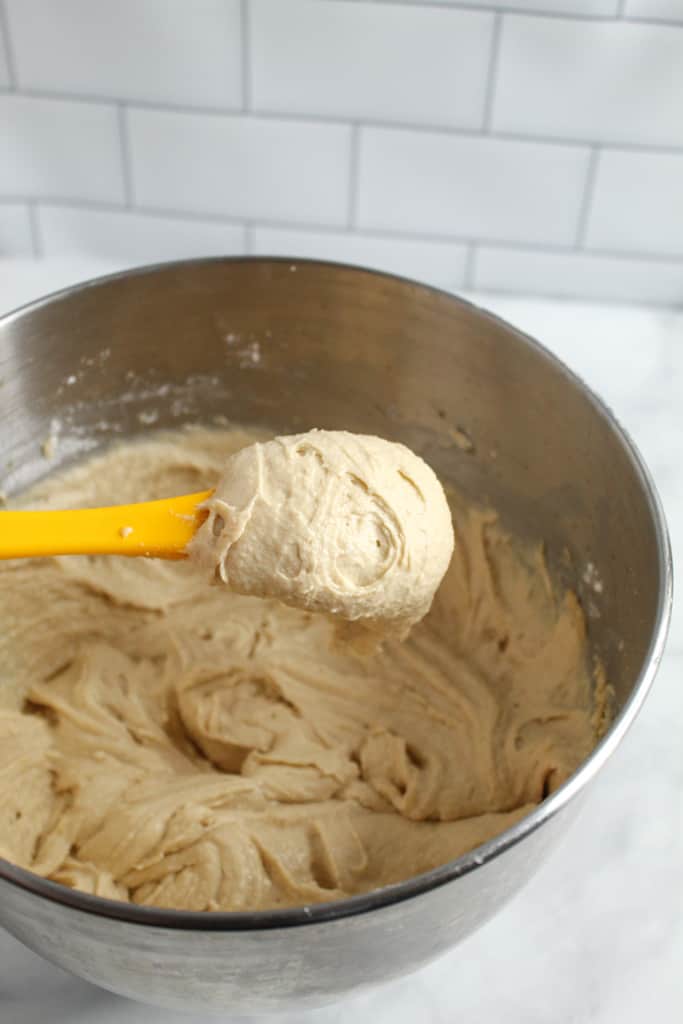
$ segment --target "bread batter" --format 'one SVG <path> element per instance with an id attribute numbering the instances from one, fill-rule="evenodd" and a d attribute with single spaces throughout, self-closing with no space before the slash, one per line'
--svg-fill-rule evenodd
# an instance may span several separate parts
<path id="1" fill-rule="evenodd" d="M 524 548 L 507 536 L 493 513 L 454 500 L 455 554 L 430 612 L 403 643 L 393 639 L 370 658 L 340 644 L 327 617 L 209 585 L 193 564 L 99 557 L 20 561 L 0 566 L 0 854 L 57 882 L 108 897 L 156 906 L 199 910 L 272 908 L 332 900 L 401 880 L 457 857 L 515 822 L 567 778 L 594 746 L 601 709 L 594 706 L 583 615 L 574 594 L 553 591 L 540 548 Z M 227 457 L 255 439 L 251 434 L 193 431 L 120 447 L 75 469 L 55 475 L 31 495 L 34 506 L 73 507 L 156 498 L 216 486 Z"/>

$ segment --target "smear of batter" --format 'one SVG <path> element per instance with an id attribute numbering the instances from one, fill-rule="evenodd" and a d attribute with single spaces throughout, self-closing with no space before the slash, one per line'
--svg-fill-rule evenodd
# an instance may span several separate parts
<path id="1" fill-rule="evenodd" d="M 332 642 L 333 626 L 320 615 L 210 586 L 192 564 L 100 557 L 4 563 L 0 570 L 0 850 L 9 860 L 66 885 L 135 903 L 196 910 L 269 908 L 337 899 L 401 880 L 450 860 L 516 822 L 575 769 L 597 740 L 584 620 L 574 594 L 553 591 L 540 550 L 513 543 L 494 515 L 454 499 L 455 555 L 430 612 L 403 643 L 393 640 L 371 658 Z M 55 475 L 33 496 L 34 504 L 68 507 L 161 497 L 215 486 L 228 456 L 255 439 L 252 435 L 196 431 L 120 448 L 71 471 Z"/>
<path id="2" fill-rule="evenodd" d="M 449 563 L 453 548 L 451 514 L 441 483 L 428 465 L 405 446 L 373 436 L 337 431 L 311 430 L 304 434 L 281 437 L 247 446 L 229 458 L 216 490 L 206 504 L 209 514 L 190 546 L 190 553 L 199 563 L 209 566 L 232 590 L 249 595 L 275 597 L 292 606 L 335 616 L 371 634 L 403 636 L 426 614 Z"/>

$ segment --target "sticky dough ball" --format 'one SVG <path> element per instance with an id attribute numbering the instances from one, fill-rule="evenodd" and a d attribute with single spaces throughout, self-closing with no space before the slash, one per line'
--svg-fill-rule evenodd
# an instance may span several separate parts
<path id="1" fill-rule="evenodd" d="M 284 603 L 367 625 L 374 629 L 402 634 L 426 614 L 453 553 L 453 531 L 449 506 L 439 480 L 429 466 L 405 446 L 375 437 L 336 431 L 313 430 L 303 434 L 281 437 L 248 446 L 229 458 L 221 480 L 206 505 L 209 515 L 190 546 L 190 556 L 214 569 L 217 578 L 239 593 L 277 598 Z"/>

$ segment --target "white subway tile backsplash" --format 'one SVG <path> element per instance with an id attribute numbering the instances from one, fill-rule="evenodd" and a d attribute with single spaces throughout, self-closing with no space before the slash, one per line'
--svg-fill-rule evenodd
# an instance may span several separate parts
<path id="1" fill-rule="evenodd" d="M 238 108 L 241 104 L 240 0 L 195 0 L 190 4 L 180 0 L 69 0 L 5 0 L 19 85 L 24 88 L 155 102 Z"/>
<path id="2" fill-rule="evenodd" d="M 683 255 L 683 154 L 652 153 L 617 150 L 605 150 L 600 154 L 587 233 L 588 247 L 660 254 Z"/>
<path id="3" fill-rule="evenodd" d="M 483 117 L 494 16 L 490 13 L 416 6 L 361 4 L 333 1 L 322 3 L 312 0 L 250 0 L 251 94 L 253 109 L 362 119 L 412 122 L 468 128 L 479 128 Z"/>
<path id="4" fill-rule="evenodd" d="M 604 256 L 582 252 L 563 253 L 555 251 L 482 246 L 477 251 L 474 266 L 474 288 L 482 290 L 534 294 L 555 297 L 606 299 L 635 302 L 683 305 L 683 262 L 673 262 Z"/>
<path id="5" fill-rule="evenodd" d="M 391 238 L 336 232 L 301 231 L 291 229 L 270 228 L 256 225 L 252 230 L 252 253 L 264 255 L 278 255 L 339 261 L 386 271 L 413 278 L 446 289 L 461 288 L 464 283 L 467 246 L 456 243 Z"/>
<path id="6" fill-rule="evenodd" d="M 9 258 L 22 258 L 34 256 L 29 208 L 26 204 L 14 203 L 0 203 L 0 259 Z"/>
<path id="7" fill-rule="evenodd" d="M 454 290 L 474 281 L 479 289 L 680 304 L 683 261 L 683 0 L 192 0 L 0 0 L 0 256 L 88 257 L 122 265 L 207 254 L 254 252 L 340 260 L 384 269 Z"/>
<path id="8" fill-rule="evenodd" d="M 122 202 L 123 188 L 117 113 L 114 107 L 95 103 L 29 98 L 13 94 L 0 95 L 0 124 L 2 128 L 2 151 L 0 159 L 0 195 L 28 197 L 75 198 L 113 202 Z"/>
<path id="9" fill-rule="evenodd" d="M 624 12 L 627 17 L 650 19 L 659 19 L 683 22 L 683 0 L 626 0 Z"/>
<path id="10" fill-rule="evenodd" d="M 379 128 L 362 129 L 359 174 L 359 222 L 362 227 L 453 235 L 503 241 L 523 241 L 569 245 L 575 238 L 587 169 L 589 150 L 584 147 L 545 144 Z"/>
<path id="11" fill-rule="evenodd" d="M 638 23 L 573 21 L 560 18 L 540 18 L 521 15 L 504 18 L 493 113 L 493 130 L 560 138 L 659 145 L 683 145 L 683 29 Z"/>
<path id="12" fill-rule="evenodd" d="M 347 215 L 350 168 L 350 127 L 272 119 L 136 110 L 130 110 L 130 145 L 134 197 L 138 205 L 163 209 L 216 213 L 243 218 L 283 220 L 335 225 L 344 223 Z"/>
<path id="13" fill-rule="evenodd" d="M 98 210 L 41 204 L 37 212 L 44 255 L 49 258 L 84 256 L 118 262 L 142 263 L 211 255 L 238 254 L 245 252 L 245 228 L 240 225 L 121 211 Z"/>

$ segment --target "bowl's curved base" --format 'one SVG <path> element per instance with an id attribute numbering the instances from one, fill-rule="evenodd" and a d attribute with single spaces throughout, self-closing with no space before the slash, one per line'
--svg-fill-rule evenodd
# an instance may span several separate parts
<path id="1" fill-rule="evenodd" d="M 94 914 L 49 899 L 6 881 L 0 881 L 0 923 L 30 949 L 66 970 L 111 992 L 167 1009 L 256 1015 L 318 1007 L 413 972 L 447 952 L 493 916 L 530 878 L 576 814 L 581 801 L 573 801 L 519 844 L 454 880 L 409 899 L 348 917 L 291 927 L 233 931 L 154 927 Z"/>

